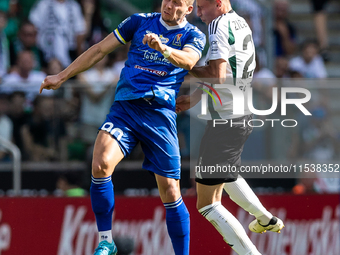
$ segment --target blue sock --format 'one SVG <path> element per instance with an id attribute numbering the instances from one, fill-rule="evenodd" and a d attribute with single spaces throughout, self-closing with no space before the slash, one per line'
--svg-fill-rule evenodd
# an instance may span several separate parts
<path id="1" fill-rule="evenodd" d="M 98 229 L 99 232 L 111 230 L 112 226 L 112 216 L 114 208 L 114 197 L 113 184 L 111 178 L 111 176 L 106 178 L 94 178 L 92 175 L 92 179 L 90 191 L 92 207 L 92 209 L 95 215 Z"/>
<path id="2" fill-rule="evenodd" d="M 166 211 L 166 222 L 168 230 L 169 235 L 171 239 L 174 250 L 176 255 L 189 255 L 190 231 L 190 216 L 188 211 L 181 197 L 175 202 L 169 203 L 164 203 Z"/>

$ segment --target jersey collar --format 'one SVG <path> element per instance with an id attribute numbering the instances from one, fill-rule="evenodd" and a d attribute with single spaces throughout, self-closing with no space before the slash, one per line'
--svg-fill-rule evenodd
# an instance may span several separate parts
<path id="1" fill-rule="evenodd" d="M 183 21 L 183 22 L 175 26 L 170 26 L 164 22 L 164 19 L 163 21 L 162 16 L 160 16 L 160 23 L 168 30 L 172 30 L 179 29 L 185 27 L 188 22 L 187 21 L 185 17 Z"/>
<path id="2" fill-rule="evenodd" d="M 209 26 L 211 23 L 219 18 L 228 14 L 231 14 L 235 12 L 232 8 L 229 12 L 221 14 L 221 15 L 217 17 L 211 22 L 210 21 Z"/>

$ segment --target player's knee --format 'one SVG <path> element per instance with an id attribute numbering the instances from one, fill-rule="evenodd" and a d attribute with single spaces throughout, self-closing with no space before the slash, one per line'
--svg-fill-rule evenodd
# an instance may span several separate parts
<path id="1" fill-rule="evenodd" d="M 99 178 L 106 177 L 112 175 L 112 173 L 114 169 L 110 167 L 109 159 L 108 159 L 104 157 L 100 157 L 102 158 L 93 159 L 92 164 L 92 174 L 95 178 Z"/>
<path id="2" fill-rule="evenodd" d="M 163 192 L 164 194 L 163 193 L 163 198 L 167 201 L 176 201 L 176 200 L 180 195 L 180 191 L 177 185 L 169 185 L 169 186 L 165 188 Z"/>

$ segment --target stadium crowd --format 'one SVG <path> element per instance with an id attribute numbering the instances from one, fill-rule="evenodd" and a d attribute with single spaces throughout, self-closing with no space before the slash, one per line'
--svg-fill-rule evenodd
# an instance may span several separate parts
<path id="1" fill-rule="evenodd" d="M 58 91 L 45 91 L 39 96 L 39 88 L 46 75 L 58 73 L 85 50 L 101 40 L 111 32 L 102 15 L 102 1 L 88 0 L 6 0 L 0 2 L 0 136 L 15 143 L 20 149 L 23 161 L 53 161 L 86 160 L 96 135 L 96 130 L 105 118 L 106 112 L 114 99 L 114 88 L 127 56 L 128 45 L 123 47 L 100 62 L 93 68 L 78 76 Z M 323 35 L 317 34 L 317 40 L 309 40 L 298 46 L 297 30 L 289 19 L 289 0 L 275 0 L 273 6 L 273 26 L 274 52 L 266 52 L 263 26 L 265 13 L 256 0 L 232 0 L 233 9 L 246 18 L 252 30 L 257 52 L 257 67 L 254 77 L 254 86 L 260 104 L 268 104 L 272 99 L 268 89 L 277 86 L 282 86 L 280 78 L 306 78 L 323 79 L 328 77 L 324 62 L 330 59 L 327 53 L 328 41 Z M 313 125 L 303 124 L 297 132 L 289 154 L 283 156 L 293 159 L 304 157 L 315 158 L 314 154 L 325 155 L 331 159 L 338 155 L 339 136 L 329 122 L 324 122 L 323 126 L 317 125 L 317 121 L 311 120 Z M 188 113 L 182 113 L 178 117 L 180 143 L 183 159 L 190 156 L 189 141 Z M 323 99 L 315 107 L 315 118 L 326 119 L 328 110 L 327 100 Z M 189 18 L 190 22 L 205 30 L 194 11 Z M 0 146 L 0 162 L 11 161 L 9 154 Z M 272 68 L 266 65 L 267 54 L 275 56 L 275 64 Z M 131 154 L 130 159 L 140 159 L 142 153 L 137 149 Z M 150 6 L 161 6 L 155 0 Z M 317 13 L 324 7 L 314 7 Z M 308 151 L 301 149 L 308 143 Z M 304 135 L 298 135 L 305 129 Z M 318 27 L 316 31 L 323 31 Z M 322 145 L 327 144 L 327 149 Z M 186 93 L 185 89 L 180 93 Z"/>

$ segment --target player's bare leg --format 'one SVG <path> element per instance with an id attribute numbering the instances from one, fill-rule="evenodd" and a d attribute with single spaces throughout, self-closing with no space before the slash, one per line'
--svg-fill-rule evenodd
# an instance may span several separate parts
<path id="1" fill-rule="evenodd" d="M 156 179 L 159 191 L 160 197 L 163 203 L 169 203 L 173 202 L 177 200 L 181 197 L 180 187 L 179 180 L 169 178 L 165 177 L 155 174 Z"/>
<path id="2" fill-rule="evenodd" d="M 222 236 L 226 243 L 231 246 L 232 249 L 240 255 L 261 255 L 258 251 L 247 235 L 245 231 L 240 223 L 221 203 L 221 198 L 224 184 L 212 185 L 204 185 L 197 182 L 197 208 L 200 213 L 213 225 Z"/>
<path id="3" fill-rule="evenodd" d="M 249 229 L 253 232 L 259 233 L 263 233 L 267 230 L 280 233 L 281 230 L 284 226 L 282 220 L 272 215 L 262 204 L 256 195 L 252 190 L 247 183 L 243 178 L 239 176 L 235 182 L 224 183 L 224 189 L 232 200 L 245 210 L 256 217 L 256 220 L 252 221 L 249 225 Z"/>
<path id="4" fill-rule="evenodd" d="M 155 174 L 156 179 L 161 199 L 163 203 L 166 210 L 166 222 L 168 230 L 169 235 L 171 239 L 174 250 L 176 255 L 189 255 L 190 229 L 190 222 L 189 213 L 183 201 L 181 196 L 180 189 L 179 180 L 169 178 L 165 177 Z"/>
<path id="5" fill-rule="evenodd" d="M 95 252 L 95 255 L 107 254 L 112 255 L 116 255 L 117 249 L 113 241 L 111 229 L 112 227 L 112 215 L 114 208 L 114 191 L 111 176 L 117 164 L 123 159 L 124 155 L 119 146 L 117 141 L 106 131 L 99 131 L 94 148 L 92 164 L 92 181 L 90 190 L 92 207 L 96 217 L 96 220 L 99 233 L 99 245 Z"/>
<path id="6" fill-rule="evenodd" d="M 103 178 L 111 176 L 116 166 L 124 157 L 124 155 L 119 146 L 117 141 L 112 136 L 110 133 L 100 130 L 95 142 L 93 154 L 92 169 L 92 173 L 93 177 L 98 178 Z"/>

